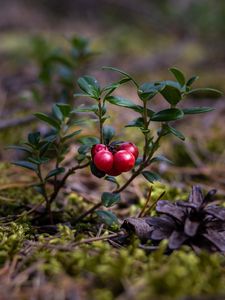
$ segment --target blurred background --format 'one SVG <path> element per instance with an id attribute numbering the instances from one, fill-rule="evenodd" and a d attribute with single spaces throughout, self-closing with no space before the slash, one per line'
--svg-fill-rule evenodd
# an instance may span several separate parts
<path id="1" fill-rule="evenodd" d="M 210 86 L 224 91 L 225 71 L 225 0 L 197 0 L 160 0 L 156 1 L 140 0 L 66 0 L 62 1 L 54 0 L 0 0 L 0 134 L 0 160 L 5 161 L 14 158 L 17 154 L 3 150 L 4 145 L 17 143 L 26 136 L 27 132 L 39 126 L 35 123 L 32 114 L 37 111 L 49 112 L 52 103 L 61 101 L 70 103 L 75 106 L 81 103 L 81 99 L 74 99 L 73 94 L 77 90 L 76 79 L 81 75 L 88 74 L 96 76 L 102 84 L 118 78 L 118 74 L 102 71 L 100 67 L 104 65 L 117 67 L 133 74 L 139 82 L 158 80 L 171 79 L 168 68 L 174 66 L 180 68 L 187 76 L 196 75 L 201 76 L 195 86 L 202 87 Z M 194 116 L 186 122 L 182 121 L 178 122 L 179 129 L 189 137 L 185 143 L 173 139 L 165 143 L 163 150 L 166 155 L 175 162 L 175 166 L 170 168 L 169 180 L 187 181 L 191 184 L 194 180 L 200 180 L 203 184 L 216 187 L 225 193 L 225 125 L 225 103 L 223 97 L 215 98 L 212 93 L 195 94 L 187 100 L 189 106 L 209 105 L 215 108 L 214 112 L 200 116 Z M 128 140 L 131 133 L 128 129 L 124 130 L 120 125 L 133 117 L 128 115 L 124 116 L 115 110 L 110 123 L 115 123 L 119 134 L 127 135 Z M 120 94 L 134 101 L 138 101 L 133 87 L 122 88 Z M 159 108 L 162 104 L 161 99 L 156 99 L 152 105 Z M 166 174 L 167 169 L 162 165 L 162 171 Z M 138 132 L 135 138 L 139 144 Z M 119 118 L 120 122 L 113 122 Z"/>

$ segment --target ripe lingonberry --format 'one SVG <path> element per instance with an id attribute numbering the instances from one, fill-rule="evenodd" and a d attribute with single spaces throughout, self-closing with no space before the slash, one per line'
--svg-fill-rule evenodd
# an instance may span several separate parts
<path id="1" fill-rule="evenodd" d="M 134 156 L 136 160 L 137 158 L 139 154 L 139 153 L 138 149 L 136 145 L 130 142 L 125 142 L 121 144 L 118 148 L 118 150 L 125 150 L 131 152 Z"/>
<path id="2" fill-rule="evenodd" d="M 106 150 L 102 150 L 98 152 L 97 152 L 94 157 L 94 163 L 95 165 L 98 169 L 107 173 L 112 169 L 113 165 L 113 155 L 110 151 Z"/>
<path id="3" fill-rule="evenodd" d="M 91 152 L 92 157 L 94 160 L 94 156 L 96 155 L 96 153 L 102 150 L 107 150 L 107 149 L 106 145 L 102 144 L 96 144 L 92 147 Z"/>
<path id="4" fill-rule="evenodd" d="M 133 154 L 131 152 L 124 150 L 120 150 L 114 154 L 114 161 L 113 165 L 115 169 L 122 173 L 122 172 L 126 172 L 130 170 L 134 167 L 135 162 L 135 158 Z"/>

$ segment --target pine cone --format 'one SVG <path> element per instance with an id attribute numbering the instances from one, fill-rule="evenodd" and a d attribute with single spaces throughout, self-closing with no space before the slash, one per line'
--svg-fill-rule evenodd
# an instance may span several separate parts
<path id="1" fill-rule="evenodd" d="M 158 217 L 153 217 L 145 218 L 145 222 L 150 225 L 150 233 L 148 233 L 149 237 L 153 242 L 158 243 L 165 238 L 169 240 L 168 246 L 171 251 L 179 248 L 184 244 L 191 246 L 196 252 L 200 249 L 206 249 L 210 251 L 218 251 L 225 252 L 225 208 L 212 204 L 216 190 L 212 190 L 204 197 L 199 186 L 194 186 L 190 195 L 188 201 L 178 201 L 174 203 L 165 200 L 161 200 L 157 202 L 156 211 L 161 215 Z"/>

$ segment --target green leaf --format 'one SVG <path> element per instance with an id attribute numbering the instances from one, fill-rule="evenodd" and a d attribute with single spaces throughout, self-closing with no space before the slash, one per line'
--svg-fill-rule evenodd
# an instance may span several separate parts
<path id="1" fill-rule="evenodd" d="M 214 110 L 214 108 L 208 107 L 191 107 L 193 108 L 188 108 L 182 109 L 182 110 L 185 115 L 188 114 L 186 115 L 191 114 L 197 114 L 209 112 Z"/>
<path id="2" fill-rule="evenodd" d="M 193 77 L 189 78 L 186 84 L 186 86 L 190 87 L 195 81 L 199 79 L 199 76 L 191 76 Z"/>
<path id="3" fill-rule="evenodd" d="M 119 184 L 114 176 L 105 176 L 105 178 L 104 179 L 117 185 L 118 188 L 119 186 Z"/>
<path id="4" fill-rule="evenodd" d="M 6 149 L 13 149 L 22 151 L 26 152 L 30 154 L 33 152 L 32 149 L 27 146 L 11 145 L 12 146 L 7 146 Z"/>
<path id="5" fill-rule="evenodd" d="M 178 88 L 175 81 L 175 83 L 170 81 L 165 81 L 165 85 L 166 84 L 163 90 L 160 92 L 165 99 L 172 105 L 176 105 L 182 98 L 181 92 L 179 88 L 179 86 Z"/>
<path id="6" fill-rule="evenodd" d="M 53 170 L 50 171 L 47 175 L 45 179 L 47 180 L 48 179 L 51 177 L 56 176 L 60 174 L 65 172 L 65 168 L 60 167 L 58 168 L 57 168 Z"/>
<path id="7" fill-rule="evenodd" d="M 165 87 L 164 83 L 145 83 L 141 85 L 138 91 L 138 94 L 142 101 L 147 101 L 151 99 L 159 92 Z"/>
<path id="8" fill-rule="evenodd" d="M 101 200 L 104 206 L 106 207 L 110 207 L 119 201 L 120 201 L 120 194 L 116 193 L 114 193 L 104 192 L 102 195 Z"/>
<path id="9" fill-rule="evenodd" d="M 139 117 L 140 118 L 137 118 L 131 121 L 129 124 L 125 125 L 125 127 L 136 127 L 140 128 L 144 127 L 144 123 L 143 118 Z"/>
<path id="10" fill-rule="evenodd" d="M 19 161 L 13 161 L 12 164 L 28 169 L 29 169 L 36 172 L 37 170 L 37 165 L 33 163 L 27 161 L 23 161 L 21 160 Z"/>
<path id="11" fill-rule="evenodd" d="M 118 225 L 119 223 L 118 219 L 117 218 L 113 213 L 109 211 L 97 210 L 96 212 L 97 216 L 101 218 L 104 222 L 105 223 L 110 226 L 114 225 Z"/>
<path id="12" fill-rule="evenodd" d="M 56 128 L 58 130 L 60 129 L 60 125 L 59 122 L 52 117 L 47 115 L 43 113 L 35 113 L 34 115 L 40 120 L 47 123 L 54 128 Z"/>
<path id="13" fill-rule="evenodd" d="M 100 87 L 98 82 L 95 78 L 91 76 L 86 75 L 84 76 L 79 78 L 77 82 L 81 90 L 88 94 L 90 96 L 96 99 L 98 99 L 100 95 Z"/>
<path id="14" fill-rule="evenodd" d="M 171 160 L 167 159 L 166 157 L 162 155 L 160 155 L 153 157 L 150 161 L 150 163 L 159 162 L 164 162 L 169 164 L 173 164 Z"/>
<path id="15" fill-rule="evenodd" d="M 69 117 L 71 110 L 71 106 L 69 104 L 61 103 L 57 103 L 56 106 L 58 107 L 62 114 L 65 118 L 68 117 Z"/>
<path id="16" fill-rule="evenodd" d="M 169 109 L 163 110 L 153 114 L 151 118 L 152 121 L 164 122 L 173 121 L 180 119 L 182 119 L 184 115 L 183 111 L 179 109 L 175 108 L 173 108 Z"/>
<path id="17" fill-rule="evenodd" d="M 167 129 L 168 133 L 170 133 L 177 137 L 183 141 L 185 140 L 185 136 L 179 131 L 173 127 L 167 124 L 166 127 L 166 131 Z"/>
<path id="18" fill-rule="evenodd" d="M 37 146 L 40 140 L 40 132 L 36 132 L 32 133 L 29 133 L 28 136 L 28 142 L 33 145 Z"/>
<path id="19" fill-rule="evenodd" d="M 129 100 L 118 96 L 110 96 L 105 99 L 112 104 L 123 107 L 126 107 L 131 109 L 137 112 L 141 113 L 143 112 L 143 108 L 140 106 L 135 104 Z M 150 116 L 154 114 L 154 112 L 148 109 L 148 115 Z"/>
<path id="20" fill-rule="evenodd" d="M 170 68 L 169 70 L 175 77 L 180 84 L 181 86 L 185 85 L 185 77 L 183 73 L 177 68 L 173 67 L 174 68 Z"/>
<path id="21" fill-rule="evenodd" d="M 107 144 L 105 145 L 109 144 L 110 140 L 111 141 L 115 134 L 115 129 L 111 126 L 104 126 L 103 129 L 103 134 L 104 144 Z"/>
<path id="22" fill-rule="evenodd" d="M 60 122 L 63 121 L 64 117 L 60 110 L 56 104 L 54 104 L 52 108 L 52 112 L 53 116 L 59 120 Z"/>
<path id="23" fill-rule="evenodd" d="M 155 181 L 160 181 L 161 178 L 160 177 L 157 173 L 148 171 L 143 171 L 142 174 L 149 182 L 153 183 Z"/>
<path id="24" fill-rule="evenodd" d="M 210 88 L 195 88 L 197 89 L 193 89 L 188 92 L 187 93 L 187 94 L 198 93 L 200 92 L 205 93 L 209 92 L 212 93 L 217 94 L 219 96 L 223 94 L 222 92 L 216 89 Z"/>
<path id="25" fill-rule="evenodd" d="M 63 141 L 65 141 L 72 138 L 77 135 L 81 133 L 82 130 L 78 130 L 76 131 L 75 131 L 71 133 L 64 136 L 63 137 Z"/>
<path id="26" fill-rule="evenodd" d="M 125 72 L 117 68 L 113 67 L 111 67 L 103 66 L 102 69 L 105 70 L 109 70 L 117 72 L 123 75 L 127 76 L 127 78 L 129 78 L 137 87 L 139 86 L 137 82 L 136 82 L 132 76 Z"/>

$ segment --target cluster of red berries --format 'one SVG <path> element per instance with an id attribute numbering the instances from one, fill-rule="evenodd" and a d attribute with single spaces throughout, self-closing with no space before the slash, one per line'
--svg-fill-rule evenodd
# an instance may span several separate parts
<path id="1" fill-rule="evenodd" d="M 117 144 L 115 143 L 108 146 L 101 144 L 97 144 L 93 146 L 91 150 L 92 158 L 95 168 L 99 171 L 112 176 L 117 176 L 124 172 L 131 170 L 134 166 L 139 153 L 137 146 L 130 142 L 124 142 Z"/>

